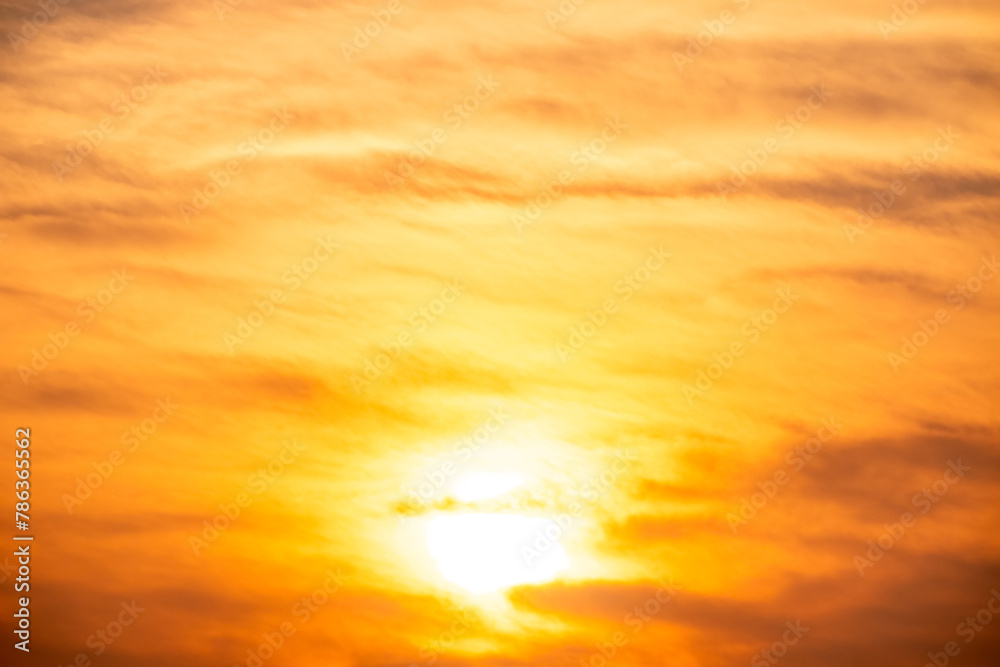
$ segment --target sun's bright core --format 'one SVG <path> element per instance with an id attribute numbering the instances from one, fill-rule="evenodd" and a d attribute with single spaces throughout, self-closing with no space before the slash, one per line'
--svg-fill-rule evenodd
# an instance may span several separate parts
<path id="1" fill-rule="evenodd" d="M 545 533 L 553 534 L 554 522 L 548 519 L 509 514 L 461 513 L 435 516 L 429 522 L 426 534 L 428 548 L 442 575 L 446 580 L 474 593 L 490 593 L 514 585 L 549 581 L 570 564 L 565 551 L 557 539 L 549 539 Z"/>

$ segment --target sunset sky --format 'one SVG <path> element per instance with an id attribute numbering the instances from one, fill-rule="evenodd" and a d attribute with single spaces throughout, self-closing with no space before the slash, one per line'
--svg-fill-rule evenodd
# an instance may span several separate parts
<path id="1" fill-rule="evenodd" d="M 996 666 L 1000 650 L 1000 606 L 1000 263 L 1000 43 L 1000 3 L 986 1 L 730 0 L 687 2 L 565 0 L 450 3 L 428 0 L 342 2 L 13 0 L 0 6 L 0 290 L 4 437 L 30 426 L 33 536 L 31 654 L 12 649 L 13 555 L 1 556 L 3 665 L 142 667 L 683 666 L 919 667 L 939 657 L 962 667 Z M 3 497 L 12 505 L 13 465 L 5 463 Z"/>

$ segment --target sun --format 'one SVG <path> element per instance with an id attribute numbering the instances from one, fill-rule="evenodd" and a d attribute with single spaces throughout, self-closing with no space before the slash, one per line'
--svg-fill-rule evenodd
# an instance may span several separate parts
<path id="1" fill-rule="evenodd" d="M 430 517 L 426 526 L 426 541 L 429 552 L 443 578 L 475 594 L 490 593 L 515 585 L 550 581 L 569 564 L 567 554 L 558 539 L 562 530 L 553 520 L 507 512 L 489 513 L 469 511 L 465 512 L 441 512 Z M 517 472 L 470 471 L 456 478 L 451 488 L 451 495 L 460 502 L 472 504 L 504 495 L 525 484 L 527 477 Z"/>
<path id="2" fill-rule="evenodd" d="M 548 538 L 556 524 L 549 519 L 504 513 L 456 513 L 438 515 L 431 518 L 426 529 L 427 546 L 442 576 L 448 581 L 474 593 L 489 593 L 518 584 L 539 583 L 550 581 L 570 563 L 560 542 Z"/>

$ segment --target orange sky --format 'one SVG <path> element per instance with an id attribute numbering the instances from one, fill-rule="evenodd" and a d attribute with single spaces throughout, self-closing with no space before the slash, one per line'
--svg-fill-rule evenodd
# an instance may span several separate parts
<path id="1" fill-rule="evenodd" d="M 1000 589 L 997 327 L 1000 323 L 997 192 L 1000 179 L 998 4 L 984 1 L 913 3 L 911 16 L 887 2 L 752 0 L 689 3 L 569 1 L 328 3 L 56 1 L 16 2 L 3 5 L 0 65 L 0 291 L 5 429 L 32 427 L 34 632 L 30 660 L 3 646 L 11 664 L 133 666 L 252 665 L 267 637 L 286 630 L 266 667 L 313 666 L 729 665 L 918 666 L 956 641 L 955 665 L 991 666 L 1000 652 L 1000 623 L 964 626 Z M 454 581 L 481 558 L 503 558 L 506 518 L 561 528 L 546 557 L 566 556 L 557 574 L 475 595 Z M 142 610 L 110 645 L 93 638 L 134 601 Z M 488 498 L 483 472 L 514 478 L 508 490 Z M 12 607 L 10 575 L 1 569 L 6 610 Z"/>

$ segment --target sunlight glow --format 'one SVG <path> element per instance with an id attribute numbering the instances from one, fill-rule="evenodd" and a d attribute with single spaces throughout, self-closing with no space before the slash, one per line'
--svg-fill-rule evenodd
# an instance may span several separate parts
<path id="1" fill-rule="evenodd" d="M 522 485 L 525 480 L 524 476 L 513 473 L 479 472 L 470 472 L 459 477 L 453 484 L 452 493 L 459 500 L 465 502 L 472 502 L 497 497 Z"/>
<path id="2" fill-rule="evenodd" d="M 448 581 L 474 593 L 487 593 L 518 584 L 547 582 L 570 563 L 558 539 L 550 539 L 545 535 L 559 535 L 559 526 L 549 519 L 510 514 L 463 513 L 434 516 L 427 525 L 426 538 L 429 551 L 443 577 Z"/>

